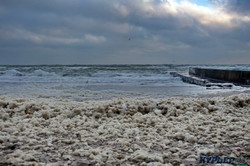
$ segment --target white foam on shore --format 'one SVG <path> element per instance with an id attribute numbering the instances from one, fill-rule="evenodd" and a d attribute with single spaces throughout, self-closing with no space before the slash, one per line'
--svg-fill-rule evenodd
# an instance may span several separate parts
<path id="1" fill-rule="evenodd" d="M 47 165 L 84 165 L 82 164 L 99 165 L 170 165 L 191 164 L 198 165 L 200 155 L 212 155 L 235 156 L 237 162 L 245 163 L 249 161 L 250 157 L 250 140 L 250 94 L 242 94 L 227 97 L 201 98 L 182 98 L 148 99 L 141 100 L 135 99 L 120 99 L 105 101 L 96 101 L 78 102 L 65 99 L 60 100 L 52 99 L 32 98 L 28 99 L 16 98 L 9 98 L 5 96 L 0 96 L 0 164 L 30 165 L 34 164 Z M 236 153 L 237 148 L 241 148 L 241 154 Z"/>

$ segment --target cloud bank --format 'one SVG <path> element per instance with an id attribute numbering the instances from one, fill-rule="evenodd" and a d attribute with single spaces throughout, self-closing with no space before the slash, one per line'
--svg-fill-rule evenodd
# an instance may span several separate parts
<path id="1" fill-rule="evenodd" d="M 201 63 L 250 63 L 249 53 L 250 51 L 250 27 L 249 1 L 212 0 L 210 6 L 201 6 L 196 4 L 192 1 L 162 0 L 60 0 L 51 1 L 47 0 L 40 1 L 24 0 L 21 2 L 17 0 L 2 0 L 0 8 L 0 17 L 1 21 L 0 30 L 0 52 L 1 64 L 112 64 L 116 63 L 120 64 L 167 63 L 190 63 L 194 64 Z"/>

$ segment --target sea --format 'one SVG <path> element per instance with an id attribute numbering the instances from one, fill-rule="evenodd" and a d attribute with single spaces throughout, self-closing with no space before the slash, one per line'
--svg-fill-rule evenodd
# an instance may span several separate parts
<path id="1" fill-rule="evenodd" d="M 250 65 L 184 65 L 165 64 L 161 65 L 0 65 L 0 96 L 31 97 L 48 98 L 67 99 L 79 101 L 92 100 L 106 100 L 118 98 L 129 98 L 133 97 L 140 98 L 160 98 L 182 96 L 196 96 L 210 94 L 234 92 L 241 92 L 249 89 L 245 87 L 234 86 L 232 89 L 212 89 L 182 82 L 181 78 L 174 77 L 169 73 L 174 72 L 187 72 L 190 67 L 214 68 L 219 69 L 245 70 L 250 72 Z"/>

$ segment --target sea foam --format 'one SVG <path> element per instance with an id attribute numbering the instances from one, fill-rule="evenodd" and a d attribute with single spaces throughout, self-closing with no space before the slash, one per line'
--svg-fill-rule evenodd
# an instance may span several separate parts
<path id="1" fill-rule="evenodd" d="M 100 101 L 77 102 L 64 99 L 62 100 L 34 98 L 9 98 L 5 96 L 0 97 L 0 164 L 31 165 L 44 165 L 48 164 L 61 165 L 66 163 L 70 165 L 169 165 L 199 165 L 199 157 L 202 155 L 212 155 L 235 156 L 238 163 L 247 163 L 250 158 L 250 151 L 246 147 L 250 147 L 249 136 L 250 97 L 249 93 L 225 97 L 203 98 L 186 98 L 180 97 L 160 99 L 150 99 L 139 100 L 135 98 Z M 241 153 L 236 152 L 240 147 Z"/>

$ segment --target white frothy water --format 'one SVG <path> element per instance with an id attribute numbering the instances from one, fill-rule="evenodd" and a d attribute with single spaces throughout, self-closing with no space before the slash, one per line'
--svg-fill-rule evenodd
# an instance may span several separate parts
<path id="1" fill-rule="evenodd" d="M 5 165 L 146 165 L 172 166 L 179 165 L 203 165 L 200 162 L 200 156 L 219 156 L 234 157 L 236 163 L 245 163 L 249 162 L 250 156 L 249 142 L 250 132 L 249 120 L 250 112 L 250 94 L 242 94 L 228 97 L 204 98 L 182 98 L 150 99 L 138 100 L 137 98 L 129 99 L 120 99 L 104 101 L 94 101 L 82 102 L 70 101 L 67 99 L 60 100 L 52 99 L 31 98 L 33 99 L 0 97 L 0 164 Z M 237 153 L 237 149 L 241 149 L 241 153 Z"/>

